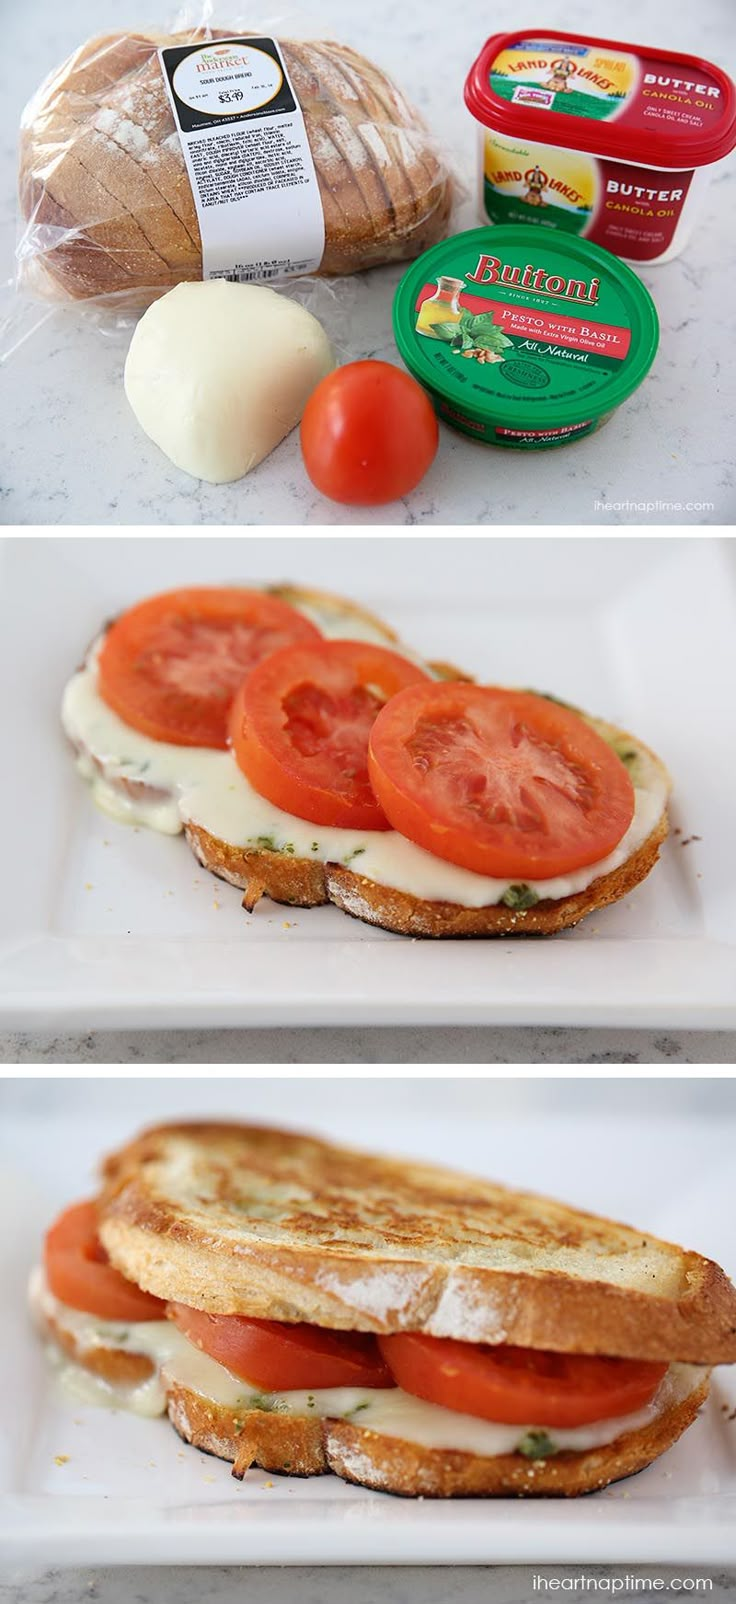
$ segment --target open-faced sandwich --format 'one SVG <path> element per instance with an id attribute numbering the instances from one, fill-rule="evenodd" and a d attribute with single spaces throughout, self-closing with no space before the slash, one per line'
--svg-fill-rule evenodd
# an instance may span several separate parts
<path id="1" fill-rule="evenodd" d="M 229 1124 L 181 1124 L 149 1130 L 106 1161 L 98 1198 L 69 1208 L 47 1233 L 43 1266 L 32 1275 L 32 1302 L 38 1323 L 56 1352 L 102 1401 L 148 1414 L 165 1413 L 183 1439 L 232 1463 L 239 1478 L 252 1466 L 304 1477 L 328 1471 L 367 1487 L 413 1496 L 572 1495 L 595 1490 L 642 1469 L 671 1446 L 694 1420 L 707 1397 L 711 1365 L 736 1361 L 736 1291 L 716 1263 L 652 1236 L 561 1204 L 428 1164 L 375 1157 L 281 1130 Z"/>
<path id="2" fill-rule="evenodd" d="M 638 739 L 606 722 L 537 692 L 476 684 L 447 665 L 422 663 L 383 623 L 354 604 L 295 586 L 268 589 L 189 589 L 153 597 L 126 611 L 102 632 L 63 694 L 63 726 L 98 802 L 115 817 L 185 835 L 200 863 L 244 891 L 244 906 L 251 911 L 261 897 L 305 907 L 331 902 L 357 917 L 397 933 L 428 936 L 547 934 L 563 929 L 630 892 L 652 869 L 667 831 L 668 774 L 662 762 Z"/>

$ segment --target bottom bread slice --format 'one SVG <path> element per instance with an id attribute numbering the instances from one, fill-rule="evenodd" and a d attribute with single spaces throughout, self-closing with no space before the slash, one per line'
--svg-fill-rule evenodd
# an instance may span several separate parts
<path id="1" fill-rule="evenodd" d="M 233 1463 L 233 1474 L 241 1479 L 250 1467 L 303 1477 L 330 1472 L 358 1485 L 398 1495 L 444 1498 L 459 1497 L 545 1496 L 568 1497 L 596 1491 L 640 1471 L 667 1450 L 694 1421 L 708 1394 L 710 1377 L 707 1373 L 686 1397 L 669 1405 L 648 1424 L 626 1432 L 609 1444 L 579 1452 L 562 1451 L 551 1458 L 531 1461 L 519 1453 L 486 1457 L 463 1451 L 429 1448 L 367 1429 L 345 1420 L 287 1417 L 259 1410 L 238 1411 L 206 1399 L 177 1382 L 167 1389 L 168 1416 L 180 1436 L 192 1445 Z"/>
<path id="2" fill-rule="evenodd" d="M 549 935 L 575 926 L 582 918 L 624 897 L 646 878 L 659 857 L 660 848 L 668 833 L 668 817 L 665 810 L 642 845 L 619 867 L 593 881 L 585 890 L 559 899 L 543 899 L 527 909 L 512 909 L 501 903 L 475 909 L 448 902 L 432 902 L 378 883 L 341 864 L 316 862 L 266 850 L 236 847 L 217 839 L 196 823 L 185 824 L 186 839 L 200 864 L 214 874 L 244 891 L 243 905 L 250 911 L 262 897 L 292 906 L 311 907 L 330 902 L 356 918 L 398 934 L 427 937 Z"/>

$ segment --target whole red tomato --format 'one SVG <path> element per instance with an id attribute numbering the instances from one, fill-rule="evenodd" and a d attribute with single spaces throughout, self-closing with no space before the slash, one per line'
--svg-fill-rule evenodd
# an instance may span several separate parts
<path id="1" fill-rule="evenodd" d="M 437 451 L 439 435 L 437 419 L 429 398 L 412 376 L 388 363 L 366 359 L 339 368 L 322 380 L 310 397 L 301 423 L 301 444 L 307 474 L 320 492 L 336 502 L 354 505 L 379 505 L 393 501 L 411 492 L 428 471 Z"/>

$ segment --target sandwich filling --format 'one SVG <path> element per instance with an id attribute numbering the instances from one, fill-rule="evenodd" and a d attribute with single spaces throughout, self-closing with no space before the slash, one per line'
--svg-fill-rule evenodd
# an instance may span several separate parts
<path id="1" fill-rule="evenodd" d="M 533 1461 L 565 1452 L 583 1452 L 612 1443 L 625 1434 L 644 1428 L 692 1393 L 705 1375 L 703 1367 L 685 1364 L 650 1367 L 660 1373 L 647 1402 L 625 1414 L 613 1415 L 575 1426 L 542 1425 L 532 1417 L 527 1423 L 490 1420 L 423 1399 L 396 1385 L 281 1388 L 266 1389 L 239 1376 L 196 1346 L 170 1318 L 124 1323 L 101 1318 L 66 1306 L 52 1292 L 40 1266 L 32 1275 L 30 1297 L 33 1313 L 40 1327 L 61 1337 L 77 1356 L 75 1362 L 64 1361 L 61 1368 L 62 1384 L 78 1400 L 154 1417 L 165 1413 L 171 1389 L 181 1388 L 204 1402 L 233 1412 L 236 1429 L 248 1411 L 264 1411 L 286 1419 L 311 1418 L 345 1420 L 366 1430 L 431 1449 L 446 1449 L 488 1457 L 517 1453 Z M 139 1355 L 150 1360 L 150 1375 L 130 1386 L 116 1383 L 85 1367 L 105 1352 Z"/>
<path id="2" fill-rule="evenodd" d="M 172 743 L 134 729 L 103 697 L 100 681 L 101 639 L 92 649 L 83 669 L 67 684 L 62 705 L 62 725 L 75 750 L 80 774 L 91 784 L 96 803 L 114 818 L 174 835 L 189 825 L 235 849 L 276 852 L 288 858 L 343 865 L 371 882 L 420 898 L 475 909 L 503 904 L 511 908 L 526 908 L 541 900 L 559 900 L 579 893 L 603 876 L 616 870 L 641 848 L 659 822 L 667 803 L 667 777 L 652 755 L 628 737 L 619 751 L 613 736 L 607 742 L 627 772 L 632 801 L 610 852 L 569 871 L 524 877 L 479 872 L 458 861 L 448 861 L 384 822 L 381 829 L 318 823 L 284 809 L 255 788 L 229 747 Z M 369 620 L 305 604 L 294 607 L 315 625 L 315 635 L 386 646 L 386 637 Z M 416 678 L 416 660 L 402 649 L 402 656 Z M 563 790 L 552 772 L 546 792 Z M 571 813 L 574 798 L 562 795 L 561 807 Z M 531 836 L 534 817 L 523 826 Z M 579 781 L 585 803 L 585 776 Z"/>

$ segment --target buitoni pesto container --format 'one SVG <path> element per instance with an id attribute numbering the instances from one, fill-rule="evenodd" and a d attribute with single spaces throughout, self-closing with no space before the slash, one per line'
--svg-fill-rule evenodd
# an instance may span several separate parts
<path id="1" fill-rule="evenodd" d="M 636 390 L 648 372 L 658 348 L 659 326 L 653 300 L 635 273 L 606 250 L 574 236 L 518 224 L 473 229 L 438 244 L 413 263 L 398 286 L 393 311 L 395 340 L 407 368 L 430 394 L 438 415 L 454 428 L 483 442 L 527 449 L 548 449 L 592 433 Z"/>
<path id="2" fill-rule="evenodd" d="M 736 88 L 726 73 L 708 61 L 678 53 L 551 30 L 547 32 L 498 34 L 489 39 L 469 72 L 464 100 L 479 126 L 481 214 L 494 223 L 526 222 L 583 235 L 627 260 L 654 263 L 671 259 L 683 248 L 692 229 L 700 199 L 715 165 L 736 146 Z"/>

